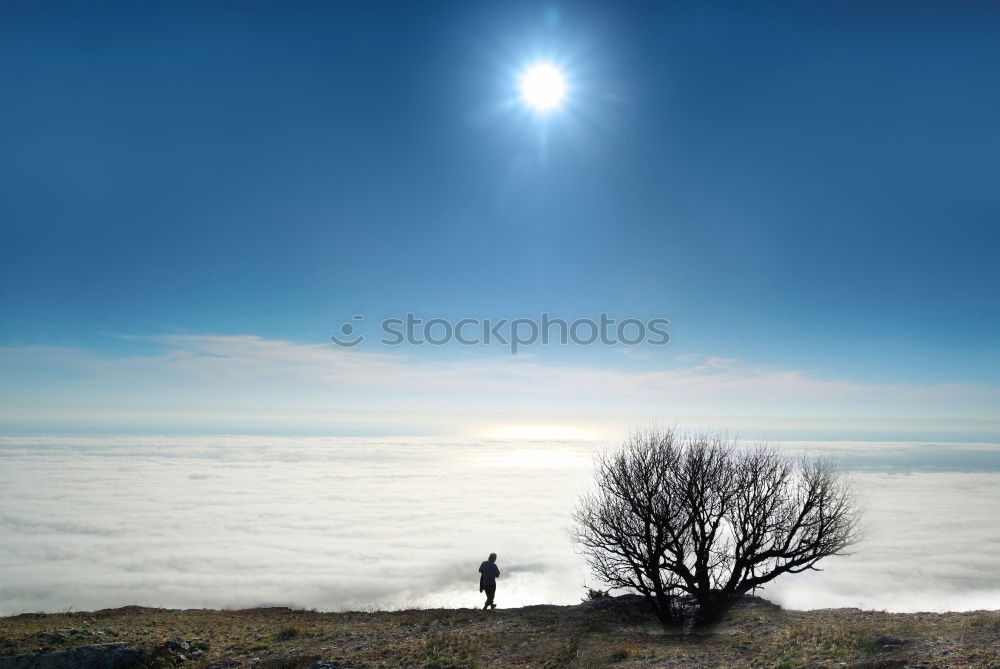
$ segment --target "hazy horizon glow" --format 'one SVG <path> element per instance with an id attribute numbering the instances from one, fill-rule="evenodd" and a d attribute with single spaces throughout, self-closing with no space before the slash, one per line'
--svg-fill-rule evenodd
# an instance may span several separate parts
<path id="1" fill-rule="evenodd" d="M 609 360 L 561 362 L 539 355 L 498 355 L 487 350 L 463 359 L 430 359 L 421 351 L 399 350 L 380 352 L 249 336 L 162 335 L 124 340 L 137 351 L 127 354 L 70 346 L 0 347 L 0 391 L 8 398 L 0 410 L 0 434 L 161 434 L 303 434 L 345 436 L 397 435 L 618 439 L 626 430 L 652 422 L 695 429 L 725 430 L 751 438 L 953 441 L 1000 441 L 1000 422 L 994 408 L 1000 404 L 1000 390 L 986 384 L 871 383 L 717 357 L 697 355 L 672 356 L 667 352 L 638 366 L 617 364 L 618 352 Z"/>

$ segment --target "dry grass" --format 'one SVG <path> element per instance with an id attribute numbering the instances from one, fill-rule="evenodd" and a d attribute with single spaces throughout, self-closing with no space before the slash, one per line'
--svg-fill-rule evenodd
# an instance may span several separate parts
<path id="1" fill-rule="evenodd" d="M 795 623 L 784 630 L 782 636 L 785 645 L 792 649 L 807 649 L 811 652 L 837 656 L 875 653 L 878 648 L 878 639 L 883 635 L 876 621 L 872 615 L 859 612 L 856 619 L 848 620 L 833 626 L 824 623 L 806 620 Z"/>
<path id="2" fill-rule="evenodd" d="M 972 612 L 963 622 L 972 634 L 1000 635 L 1000 612 L 996 611 L 992 612 L 980 612 Z"/>
<path id="3" fill-rule="evenodd" d="M 948 667 L 1000 667 L 1000 614 L 993 612 L 938 614 L 892 614 L 859 610 L 783 611 L 758 600 L 736 608 L 720 626 L 705 630 L 664 630 L 637 605 L 607 599 L 568 607 L 540 606 L 490 612 L 471 610 L 431 610 L 370 613 L 322 613 L 284 609 L 259 609 L 240 611 L 168 610 L 133 607 L 106 611 L 44 615 L 30 614 L 0 619 L 0 657 L 114 641 L 149 650 L 169 640 L 184 641 L 189 647 L 183 666 L 199 669 L 214 660 L 227 659 L 237 667 L 273 667 L 297 669 L 320 659 L 353 668 L 476 669 L 535 666 L 546 669 L 596 669 L 600 667 L 763 667 L 842 666 L 862 662 L 885 666 L 900 662 Z"/>

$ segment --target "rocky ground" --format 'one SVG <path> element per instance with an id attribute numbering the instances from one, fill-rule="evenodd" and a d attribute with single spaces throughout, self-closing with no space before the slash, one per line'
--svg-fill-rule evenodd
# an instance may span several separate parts
<path id="1" fill-rule="evenodd" d="M 1000 612 L 892 614 L 854 609 L 786 611 L 757 598 L 749 599 L 731 612 L 723 623 L 710 629 L 661 629 L 636 597 L 594 599 L 576 606 L 535 606 L 486 612 L 474 610 L 421 610 L 390 612 L 323 613 L 275 608 L 232 611 L 156 609 L 137 607 L 63 614 L 24 614 L 0 619 L 0 669 L 121 669 L 149 667 L 316 669 L 394 667 L 449 669 L 498 667 L 583 668 L 606 667 L 1000 667 Z"/>

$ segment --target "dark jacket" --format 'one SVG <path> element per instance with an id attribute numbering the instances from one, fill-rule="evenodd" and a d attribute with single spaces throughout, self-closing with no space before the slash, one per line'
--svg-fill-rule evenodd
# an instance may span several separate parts
<path id="1" fill-rule="evenodd" d="M 479 566 L 479 571 L 481 575 L 480 580 L 480 589 L 490 586 L 496 586 L 496 580 L 500 575 L 500 571 L 495 562 L 485 561 Z"/>

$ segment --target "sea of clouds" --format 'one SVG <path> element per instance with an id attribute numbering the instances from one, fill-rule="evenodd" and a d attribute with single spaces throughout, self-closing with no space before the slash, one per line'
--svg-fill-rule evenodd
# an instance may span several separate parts
<path id="1" fill-rule="evenodd" d="M 131 604 L 177 608 L 282 605 L 330 610 L 442 606 L 469 607 L 480 604 L 477 567 L 489 552 L 498 552 L 502 576 L 496 599 L 501 606 L 578 602 L 592 580 L 569 538 L 572 508 L 590 482 L 595 443 L 483 440 L 232 437 L 2 437 L 0 447 L 0 612 L 87 610 Z M 760 594 L 794 608 L 858 606 L 896 611 L 1000 609 L 1000 446 L 988 444 L 886 444 L 839 442 L 798 443 L 785 447 L 835 455 L 846 468 L 866 506 L 865 537 L 852 556 L 827 559 L 823 571 L 783 577 Z"/>

